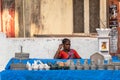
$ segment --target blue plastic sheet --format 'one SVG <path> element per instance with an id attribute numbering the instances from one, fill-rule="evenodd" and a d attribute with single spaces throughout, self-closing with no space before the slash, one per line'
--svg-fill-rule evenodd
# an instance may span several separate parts
<path id="1" fill-rule="evenodd" d="M 18 70 L 4 70 L 6 71 L 2 71 L 1 76 L 1 80 L 120 80 L 120 71 L 118 70 L 48 70 L 36 71 L 20 70 L 22 71 Z"/>
<path id="2" fill-rule="evenodd" d="M 31 64 L 35 61 L 33 60 L 40 60 L 44 63 L 46 63 L 50 62 L 54 64 L 55 63 L 57 62 L 55 61 L 61 61 L 65 62 L 67 60 L 59 59 L 35 59 L 35 58 L 33 59 L 21 60 L 12 58 L 8 63 L 6 66 L 5 70 L 1 72 L 0 71 L 1 76 L 1 80 L 120 80 L 120 70 L 36 70 L 38 71 L 33 70 L 29 71 L 30 70 L 10 70 L 10 64 L 13 63 L 17 63 L 21 62 L 25 64 L 26 64 L 28 60 Z M 112 60 L 114 62 L 120 62 L 117 57 L 113 57 Z M 85 59 L 80 59 L 81 64 L 83 64 Z M 73 59 L 74 63 L 76 63 L 77 59 Z M 88 63 L 90 64 L 90 59 L 88 59 Z M 104 62 L 107 63 L 107 61 Z"/>

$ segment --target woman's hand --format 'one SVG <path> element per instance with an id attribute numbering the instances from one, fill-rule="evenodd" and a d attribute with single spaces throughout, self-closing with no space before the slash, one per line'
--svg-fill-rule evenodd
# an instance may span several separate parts
<path id="1" fill-rule="evenodd" d="M 59 57 L 60 50 L 62 49 L 63 45 L 64 44 L 60 44 L 57 51 L 56 52 L 55 56 L 53 57 L 56 59 L 60 58 Z"/>
<path id="2" fill-rule="evenodd" d="M 63 44 L 60 44 L 58 50 L 61 50 L 63 46 Z"/>

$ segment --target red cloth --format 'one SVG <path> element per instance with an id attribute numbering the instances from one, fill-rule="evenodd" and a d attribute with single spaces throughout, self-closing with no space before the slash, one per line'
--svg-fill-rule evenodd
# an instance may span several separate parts
<path id="1" fill-rule="evenodd" d="M 61 59 L 67 59 L 72 58 L 74 59 L 77 58 L 75 59 L 79 58 L 80 59 L 81 58 L 77 52 L 73 49 L 71 49 L 68 53 L 62 50 L 60 51 L 59 56 Z"/>

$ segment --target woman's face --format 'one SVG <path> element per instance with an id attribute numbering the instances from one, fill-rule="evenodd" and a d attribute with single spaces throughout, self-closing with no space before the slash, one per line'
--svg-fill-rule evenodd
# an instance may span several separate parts
<path id="1" fill-rule="evenodd" d="M 70 41 L 66 41 L 66 43 L 62 45 L 64 45 L 64 50 L 68 50 L 69 52 L 70 48 L 70 44 L 71 46 Z"/>

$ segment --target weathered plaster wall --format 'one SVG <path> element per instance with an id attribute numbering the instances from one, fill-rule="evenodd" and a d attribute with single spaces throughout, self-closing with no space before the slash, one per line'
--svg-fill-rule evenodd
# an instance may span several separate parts
<path id="1" fill-rule="evenodd" d="M 11 37 L 31 37 L 35 34 L 65 34 L 84 33 L 90 33 L 96 32 L 95 28 L 99 27 L 103 27 L 102 21 L 106 27 L 107 25 L 107 4 L 107 0 L 0 0 L 0 30 L 4 29 L 3 32 L 10 34 L 6 36 Z M 7 30 L 5 26 L 9 27 L 11 29 Z M 13 36 L 9 36 L 9 35 L 15 35 Z M 9 20 L 10 18 L 10 22 L 9 24 Z M 100 25 L 100 26 L 98 25 L 99 23 Z M 100 19 L 101 21 L 98 20 Z M 97 14 L 97 18 L 96 16 Z M 6 24 L 7 22 L 7 26 Z M 91 30 L 92 29 L 94 30 Z M 5 31 L 6 30 L 8 31 Z"/>
<path id="2" fill-rule="evenodd" d="M 23 52 L 28 53 L 30 53 L 30 58 L 48 58 L 53 59 L 53 57 L 58 47 L 58 46 L 61 42 L 61 40 L 65 37 L 48 37 L 32 38 L 6 38 L 4 34 L 2 32 L 0 35 L 0 56 L 1 54 L 0 59 L 0 70 L 3 70 L 9 60 L 13 57 L 14 57 L 14 56 L 16 52 L 20 52 L 20 47 L 22 44 L 23 48 Z M 88 58 L 94 53 L 98 51 L 98 47 L 97 47 L 98 45 L 97 38 L 85 37 L 69 37 L 70 41 L 71 39 L 71 45 L 72 43 L 71 48 L 77 49 L 76 50 L 82 58 Z"/>
<path id="3" fill-rule="evenodd" d="M 15 31 L 16 31 L 15 33 L 16 37 L 30 37 L 34 35 L 35 34 L 72 34 L 73 30 L 73 5 L 72 0 L 41 0 L 25 0 L 19 1 L 21 0 L 15 0 Z"/>
<path id="4" fill-rule="evenodd" d="M 43 29 L 41 33 L 44 34 L 72 34 L 73 30 L 72 27 L 73 29 L 73 16 L 72 18 L 73 14 L 73 7 L 72 9 L 73 5 L 72 0 L 66 1 L 68 0 L 41 0 L 41 20 Z"/>

